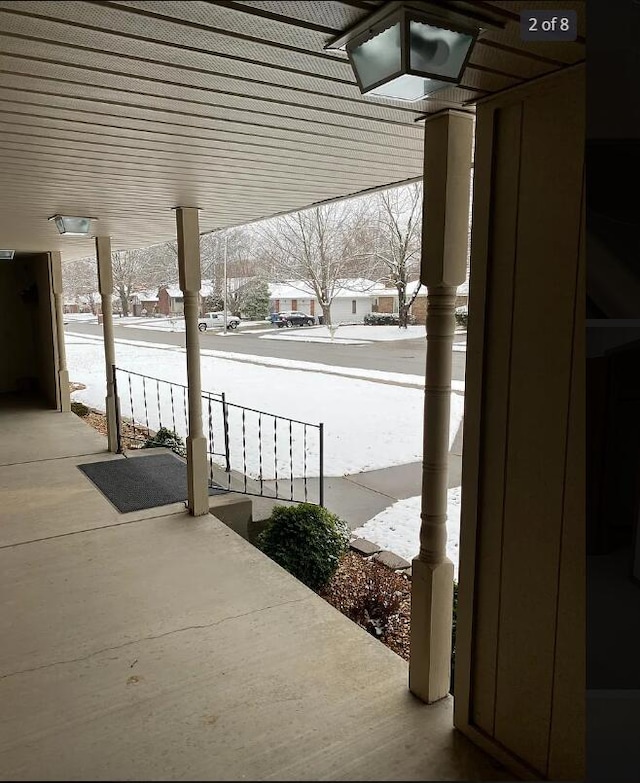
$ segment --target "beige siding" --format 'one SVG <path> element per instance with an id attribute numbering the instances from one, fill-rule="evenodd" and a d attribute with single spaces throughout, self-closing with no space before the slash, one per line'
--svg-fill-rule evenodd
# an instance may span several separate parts
<path id="1" fill-rule="evenodd" d="M 479 106 L 470 305 L 470 355 L 474 345 L 473 329 L 483 338 L 468 366 L 461 546 L 461 602 L 476 601 L 475 618 L 463 607 L 459 665 L 469 671 L 461 676 L 456 713 L 456 724 L 535 776 L 563 779 L 582 776 L 584 672 L 583 570 L 584 566 L 584 450 L 579 431 L 584 409 L 577 368 L 585 352 L 576 339 L 576 309 L 585 297 L 577 285 L 582 213 L 584 113 L 583 73 L 577 70 Z M 475 571 L 464 580 L 463 565 L 472 561 L 475 550 Z"/>

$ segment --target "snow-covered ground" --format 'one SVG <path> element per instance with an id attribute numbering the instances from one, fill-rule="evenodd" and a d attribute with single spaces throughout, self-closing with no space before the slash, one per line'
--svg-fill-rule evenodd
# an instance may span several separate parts
<path id="1" fill-rule="evenodd" d="M 259 339 L 270 339 L 297 340 L 309 342 L 326 342 L 340 344 L 352 344 L 354 340 L 358 343 L 366 342 L 389 341 L 424 338 L 426 333 L 424 325 L 412 326 L 402 329 L 396 326 L 348 325 L 336 327 L 333 338 L 328 326 L 304 327 L 295 330 L 285 329 L 277 329 L 277 333 L 264 335 Z"/>
<path id="2" fill-rule="evenodd" d="M 424 395 L 422 390 L 322 372 L 298 369 L 308 363 L 287 362 L 287 366 L 249 363 L 254 357 L 241 355 L 241 360 L 230 359 L 223 352 L 201 351 L 202 389 L 214 392 L 225 392 L 229 403 L 308 423 L 324 422 L 325 428 L 325 475 L 338 476 L 418 461 L 422 458 L 422 426 Z M 117 364 L 121 369 L 186 385 L 186 362 L 184 348 L 116 340 Z M 102 340 L 69 334 L 66 341 L 70 380 L 85 384 L 87 388 L 73 393 L 73 397 L 99 409 L 104 407 L 105 385 Z M 176 418 L 175 428 L 182 436 L 186 434 L 182 400 L 174 393 L 173 407 L 168 392 L 162 392 L 159 414 L 155 386 L 146 384 L 148 426 L 154 429 Z M 299 476 L 304 440 L 303 429 L 279 424 L 276 441 L 278 470 L 282 476 L 290 464 L 290 446 L 294 451 L 295 471 Z M 248 474 L 256 476 L 260 473 L 260 458 L 255 449 L 242 450 L 241 410 L 230 408 L 230 446 L 233 467 L 241 467 L 245 459 Z M 263 479 L 275 475 L 273 419 L 246 413 L 244 424 L 247 438 L 257 435 L 257 427 L 261 427 L 264 447 L 262 466 Z M 318 441 L 314 431 L 307 428 L 307 476 L 317 475 Z M 463 419 L 463 395 L 452 394 L 450 446 Z M 145 410 L 142 383 L 133 378 L 131 390 L 134 400 L 134 411 Z M 120 395 L 123 415 L 129 416 L 129 387 L 121 381 Z M 218 428 L 220 407 L 213 403 L 214 427 Z M 341 368 L 360 375 L 359 369 Z"/>
<path id="3" fill-rule="evenodd" d="M 200 348 L 201 357 L 219 358 L 263 366 L 319 372 L 323 374 L 330 374 L 359 379 L 387 382 L 416 388 L 424 389 L 424 375 L 420 375 L 354 368 L 343 367 L 316 362 L 240 353 L 228 350 L 224 351 L 214 349 Z M 178 347 L 168 344 L 148 343 L 142 340 L 132 340 L 120 338 L 116 341 L 122 345 L 127 345 L 139 347 L 147 347 L 152 346 L 158 349 L 185 353 L 184 347 Z M 465 387 L 465 381 L 451 380 L 451 387 L 453 391 L 464 393 Z M 93 341 L 102 346 L 102 338 L 97 335 L 83 335 L 84 339 Z M 233 340 L 233 333 L 229 333 L 229 338 Z"/>
<path id="4" fill-rule="evenodd" d="M 353 534 L 359 537 L 368 539 L 379 546 L 411 561 L 419 553 L 419 538 L 421 497 L 417 496 L 398 501 L 355 530 Z M 461 487 L 456 487 L 448 490 L 447 525 L 447 556 L 452 560 L 456 579 L 458 573 L 459 551 Z"/>
<path id="5" fill-rule="evenodd" d="M 64 323 L 79 322 L 93 321 L 97 323 L 97 316 L 90 313 L 65 313 L 63 316 Z"/>

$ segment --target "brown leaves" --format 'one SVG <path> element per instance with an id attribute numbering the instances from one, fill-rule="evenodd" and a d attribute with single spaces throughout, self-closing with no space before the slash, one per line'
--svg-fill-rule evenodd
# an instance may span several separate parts
<path id="1" fill-rule="evenodd" d="M 369 560 L 354 552 L 350 551 L 342 557 L 337 572 L 329 583 L 319 594 L 333 606 L 381 641 L 400 656 L 408 660 L 410 641 L 410 601 L 411 581 L 406 575 L 397 573 L 374 561 Z"/>

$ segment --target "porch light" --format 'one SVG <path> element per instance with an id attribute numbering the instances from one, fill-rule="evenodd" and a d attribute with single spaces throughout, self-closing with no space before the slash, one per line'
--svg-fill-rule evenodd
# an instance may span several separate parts
<path id="1" fill-rule="evenodd" d="M 92 222 L 95 218 L 88 217 L 55 215 L 49 218 L 49 221 L 54 221 L 57 229 L 61 235 L 72 236 L 90 236 L 92 226 Z"/>
<path id="2" fill-rule="evenodd" d="M 459 84 L 480 28 L 449 20 L 444 15 L 427 13 L 410 3 L 397 2 L 385 5 L 382 9 L 330 43 L 325 48 L 346 50 L 361 92 L 366 95 L 383 97 L 404 101 L 414 101 L 422 99 L 436 91 Z"/>
<path id="3" fill-rule="evenodd" d="M 14 257 L 15 251 L 13 250 L 0 250 L 0 260 L 12 260 Z"/>

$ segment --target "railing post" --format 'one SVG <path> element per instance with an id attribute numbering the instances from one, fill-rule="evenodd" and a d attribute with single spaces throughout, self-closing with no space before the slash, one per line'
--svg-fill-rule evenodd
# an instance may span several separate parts
<path id="1" fill-rule="evenodd" d="M 228 423 L 228 411 L 226 401 L 226 396 L 224 392 L 221 393 L 222 402 L 223 422 L 223 426 L 225 449 L 226 471 L 228 474 L 231 470 L 230 461 L 229 432 Z"/>
<path id="2" fill-rule="evenodd" d="M 323 469 L 324 461 L 324 424 L 320 422 L 319 427 L 319 505 L 324 508 L 324 467 Z"/>
<path id="3" fill-rule="evenodd" d="M 121 415 L 117 383 L 117 369 L 115 365 L 112 365 L 112 379 L 115 402 L 116 435 L 117 449 L 117 454 L 122 454 L 123 452 L 122 440 Z"/>

